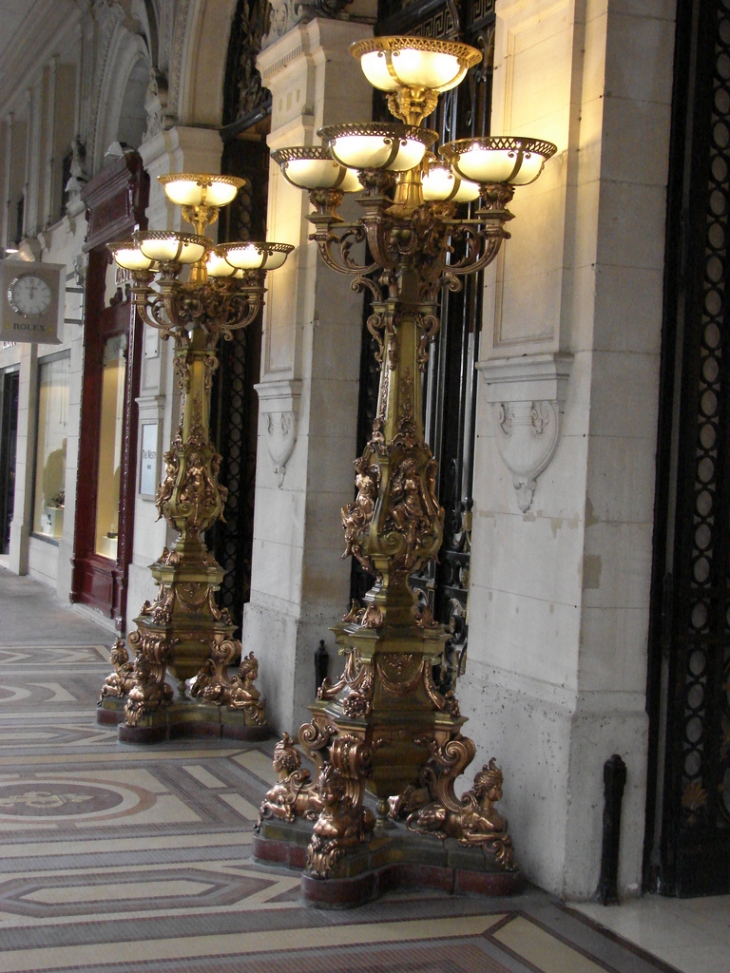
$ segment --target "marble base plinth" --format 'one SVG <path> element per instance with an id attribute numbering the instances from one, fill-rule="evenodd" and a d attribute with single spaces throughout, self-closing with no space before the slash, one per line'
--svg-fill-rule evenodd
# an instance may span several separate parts
<path id="1" fill-rule="evenodd" d="M 189 699 L 176 700 L 140 721 L 139 725 L 131 726 L 126 723 L 124 710 L 125 700 L 118 697 L 105 697 L 97 709 L 97 723 L 105 725 L 118 725 L 118 742 L 147 744 L 182 738 L 223 738 L 246 741 L 259 741 L 267 739 L 271 733 L 268 725 L 251 724 L 247 715 L 244 711 Z"/>
<path id="2" fill-rule="evenodd" d="M 404 823 L 399 822 L 381 831 L 376 830 L 370 840 L 349 851 L 337 866 L 338 875 L 323 880 L 303 872 L 301 882 L 302 898 L 312 907 L 338 909 L 358 907 L 396 888 L 431 888 L 451 894 L 476 894 L 486 896 L 503 896 L 518 893 L 524 885 L 521 871 L 505 871 L 479 846 L 465 847 L 453 838 L 445 840 L 408 831 Z M 260 863 L 282 864 L 295 869 L 303 869 L 306 864 L 306 852 L 312 833 L 312 823 L 299 819 L 291 824 L 270 819 L 262 821 L 259 832 L 253 835 L 253 858 Z"/>

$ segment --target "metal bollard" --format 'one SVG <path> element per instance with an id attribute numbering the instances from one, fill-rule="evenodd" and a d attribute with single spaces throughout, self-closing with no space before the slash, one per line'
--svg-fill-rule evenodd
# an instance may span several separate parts
<path id="1" fill-rule="evenodd" d="M 619 848 L 622 800 L 627 777 L 627 768 L 620 755 L 614 754 L 604 765 L 604 801 L 601 869 L 596 898 L 602 905 L 619 904 L 617 885 L 619 858 Z"/>
<path id="2" fill-rule="evenodd" d="M 323 638 L 314 654 L 315 672 L 315 694 L 326 677 L 328 672 L 329 656 Z"/>

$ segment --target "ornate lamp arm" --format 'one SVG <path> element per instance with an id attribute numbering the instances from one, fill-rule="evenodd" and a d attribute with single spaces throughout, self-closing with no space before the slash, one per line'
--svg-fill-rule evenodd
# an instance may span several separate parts
<path id="1" fill-rule="evenodd" d="M 459 229 L 463 235 L 469 234 L 471 246 L 470 252 L 461 259 L 450 264 L 443 269 L 449 274 L 460 276 L 474 274 L 481 270 L 494 260 L 504 239 L 508 239 L 510 235 L 504 228 L 502 224 L 496 225 L 491 224 L 472 235 L 470 227 L 462 225 Z"/>
<path id="2" fill-rule="evenodd" d="M 242 285 L 238 279 L 226 279 L 213 282 L 213 287 L 220 295 L 222 306 L 221 318 L 208 328 L 214 336 L 222 335 L 225 340 L 231 340 L 233 331 L 246 327 L 255 319 L 263 306 L 265 290 L 264 284 L 265 271 L 248 271 Z"/>
<path id="3" fill-rule="evenodd" d="M 361 276 L 372 272 L 379 266 L 376 260 L 368 265 L 356 263 L 350 255 L 353 246 L 365 240 L 365 232 L 361 224 L 333 224 L 329 222 L 322 224 L 318 217 L 310 217 L 310 221 L 315 223 L 318 227 L 316 232 L 308 238 L 316 242 L 323 261 L 329 268 L 340 274 Z M 340 235 L 332 231 L 334 226 L 341 231 Z"/>

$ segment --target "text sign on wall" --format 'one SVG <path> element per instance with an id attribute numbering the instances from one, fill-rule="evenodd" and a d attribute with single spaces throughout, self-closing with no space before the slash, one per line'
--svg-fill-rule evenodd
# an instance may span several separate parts
<path id="1" fill-rule="evenodd" d="M 141 495 L 155 498 L 158 481 L 158 465 L 157 461 L 158 441 L 158 422 L 151 423 L 147 422 L 141 425 L 140 472 L 140 484 L 139 491 Z"/>

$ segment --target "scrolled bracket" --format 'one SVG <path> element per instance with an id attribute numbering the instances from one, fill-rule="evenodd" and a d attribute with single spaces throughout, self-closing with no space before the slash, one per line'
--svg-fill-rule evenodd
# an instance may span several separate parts
<path id="1" fill-rule="evenodd" d="M 297 438 L 299 403 L 301 392 L 301 381 L 285 381 L 283 382 L 261 383 L 255 387 L 259 397 L 261 418 L 263 423 L 263 430 L 268 453 L 273 465 L 273 471 L 277 481 L 277 486 L 281 489 L 286 473 L 287 465 L 295 447 Z"/>
<path id="2" fill-rule="evenodd" d="M 559 442 L 561 410 L 567 394 L 567 385 L 573 355 L 555 354 L 496 360 L 482 363 L 477 366 L 487 384 L 487 400 L 491 403 L 495 424 L 495 437 L 498 450 L 505 465 L 511 474 L 519 509 L 525 514 L 530 508 L 537 485 L 537 479 L 548 466 L 556 453 Z"/>
<path id="3" fill-rule="evenodd" d="M 558 403 L 554 400 L 537 400 L 524 402 L 492 403 L 497 435 L 497 446 L 504 463 L 510 471 L 519 509 L 524 513 L 530 508 L 537 483 L 537 477 L 546 469 L 553 457 L 558 445 L 560 418 Z"/>

